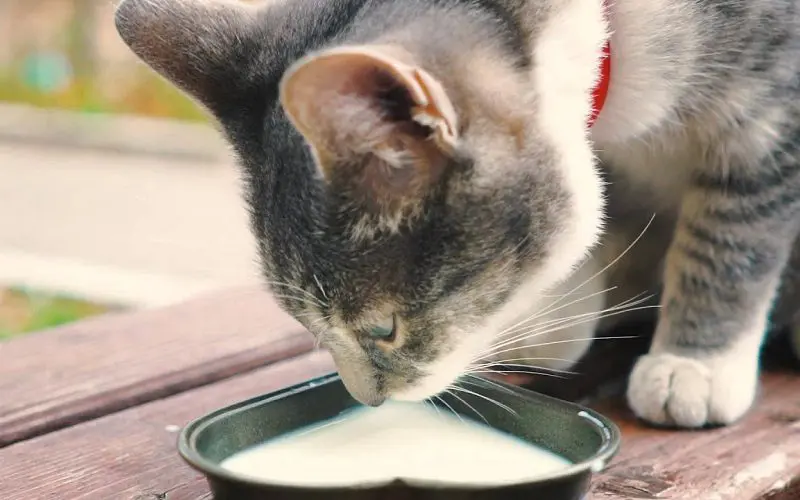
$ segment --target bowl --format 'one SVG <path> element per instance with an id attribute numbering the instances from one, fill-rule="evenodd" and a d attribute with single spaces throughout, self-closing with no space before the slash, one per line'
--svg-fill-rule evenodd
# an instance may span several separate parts
<path id="1" fill-rule="evenodd" d="M 473 394 L 441 395 L 443 409 L 457 412 L 461 418 L 492 427 L 568 459 L 573 464 L 552 474 L 519 483 L 498 485 L 418 484 L 397 479 L 378 484 L 343 487 L 291 486 L 262 482 L 235 474 L 219 465 L 226 459 L 239 452 L 266 441 L 335 418 L 343 412 L 360 406 L 348 393 L 338 375 L 332 374 L 220 409 L 193 421 L 181 431 L 178 443 L 179 453 L 188 464 L 206 476 L 215 500 L 403 500 L 501 500 L 505 499 L 578 500 L 586 498 L 592 475 L 602 470 L 617 452 L 620 442 L 620 431 L 609 419 L 587 408 L 499 382 L 475 378 L 466 385 Z M 512 408 L 513 413 L 500 405 Z M 484 420 L 479 419 L 476 412 L 481 414 Z"/>

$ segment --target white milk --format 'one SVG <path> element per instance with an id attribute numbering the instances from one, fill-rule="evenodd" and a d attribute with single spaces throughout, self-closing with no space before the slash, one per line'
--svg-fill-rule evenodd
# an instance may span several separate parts
<path id="1" fill-rule="evenodd" d="M 496 485 L 526 481 L 566 468 L 571 464 L 565 459 L 493 429 L 467 420 L 462 421 L 448 412 L 439 412 L 423 404 L 388 403 L 378 408 L 358 409 L 317 427 L 311 427 L 238 453 L 223 462 L 222 467 L 243 476 L 277 484 L 328 487 L 381 483 L 400 477 L 414 483 L 430 482 L 466 485 Z"/>

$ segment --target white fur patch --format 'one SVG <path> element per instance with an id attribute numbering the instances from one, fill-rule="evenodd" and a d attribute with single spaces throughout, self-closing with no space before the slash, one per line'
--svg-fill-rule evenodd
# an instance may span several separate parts
<path id="1" fill-rule="evenodd" d="M 532 278 L 541 290 L 549 288 L 567 277 L 576 265 L 581 262 L 596 243 L 601 232 L 604 201 L 601 182 L 590 145 L 584 133 L 591 110 L 590 90 L 598 77 L 599 63 L 606 34 L 603 13 L 599 2 L 572 2 L 569 7 L 564 7 L 536 41 L 534 82 L 540 106 L 537 116 L 541 131 L 546 134 L 560 156 L 562 174 L 570 192 L 573 212 L 559 234 L 553 236 L 548 260 L 542 265 L 542 271 Z"/>
<path id="2" fill-rule="evenodd" d="M 476 334 L 464 336 L 464 332 L 450 330 L 446 335 L 452 338 L 460 338 L 461 340 L 451 352 L 439 357 L 436 361 L 425 367 L 427 374 L 413 385 L 393 394 L 391 398 L 402 401 L 419 401 L 443 392 L 460 376 L 464 373 L 465 368 L 475 361 L 476 354 L 480 353 L 487 348 L 488 336 Z"/>
<path id="3" fill-rule="evenodd" d="M 567 224 L 551 237 L 547 257 L 537 272 L 528 277 L 501 309 L 485 321 L 480 332 L 463 335 L 457 349 L 428 368 L 430 375 L 403 393 L 393 396 L 399 399 L 423 399 L 442 391 L 472 363 L 486 356 L 497 332 L 532 314 L 542 305 L 542 293 L 568 278 L 576 266 L 584 260 L 601 233 L 604 202 L 601 180 L 595 166 L 595 160 L 586 135 L 586 122 L 591 110 L 590 91 L 598 76 L 599 61 L 606 36 L 606 27 L 600 2 L 580 1 L 565 7 L 543 32 L 532 48 L 536 62 L 533 77 L 535 94 L 540 106 L 537 114 L 538 126 L 558 152 L 562 175 L 572 198 L 572 212 L 567 218 Z M 587 335 L 587 328 L 578 332 L 567 332 L 561 335 Z M 578 357 L 583 353 L 578 349 L 564 355 Z M 572 36 L 581 32 L 581 37 Z"/>
<path id="4" fill-rule="evenodd" d="M 665 70 L 673 67 L 677 62 L 653 53 L 652 40 L 671 40 L 669 32 L 674 29 L 672 24 L 688 13 L 684 3 L 667 0 L 618 0 L 611 2 L 609 10 L 609 22 L 611 30 L 611 73 L 609 90 L 605 104 L 591 131 L 593 141 L 602 147 L 614 143 L 620 143 L 639 137 L 664 123 L 674 108 L 677 82 L 663 77 Z"/>

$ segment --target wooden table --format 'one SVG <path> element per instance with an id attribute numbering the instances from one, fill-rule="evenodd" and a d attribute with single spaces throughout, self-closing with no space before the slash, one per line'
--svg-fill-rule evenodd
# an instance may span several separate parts
<path id="1" fill-rule="evenodd" d="M 111 315 L 0 344 L 0 500 L 197 500 L 210 498 L 204 479 L 180 460 L 174 447 L 180 426 L 209 410 L 331 371 L 333 365 L 325 353 L 312 351 L 313 342 L 301 327 L 281 312 L 266 292 L 244 289 L 224 292 L 167 309 Z M 759 405 L 744 421 L 730 428 L 700 432 L 659 431 L 645 427 L 631 417 L 613 384 L 604 386 L 606 395 L 593 398 L 589 403 L 615 419 L 624 431 L 623 449 L 610 468 L 595 480 L 591 497 L 596 500 L 645 499 L 716 500 L 800 500 L 800 375 L 784 362 L 777 362 L 764 374 Z M 532 381 L 537 390 L 579 399 L 599 380 L 611 380 L 624 373 L 635 354 L 647 345 L 643 340 L 626 346 L 599 347 L 579 369 L 584 374 L 571 382 Z"/>

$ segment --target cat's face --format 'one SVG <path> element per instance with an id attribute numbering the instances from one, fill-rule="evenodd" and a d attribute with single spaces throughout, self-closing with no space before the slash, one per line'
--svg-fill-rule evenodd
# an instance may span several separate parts
<path id="1" fill-rule="evenodd" d="M 292 2 L 261 10 L 226 3 L 183 0 L 125 0 L 118 9 L 117 24 L 123 38 L 143 60 L 205 104 L 220 121 L 243 166 L 246 193 L 265 276 L 282 305 L 313 332 L 334 357 L 348 389 L 363 402 L 376 405 L 386 398 L 423 399 L 443 390 L 472 363 L 486 353 L 499 330 L 536 308 L 539 293 L 567 275 L 594 242 L 599 228 L 601 201 L 599 184 L 584 137 L 576 130 L 574 149 L 564 150 L 565 141 L 544 130 L 543 107 L 526 85 L 533 85 L 518 63 L 497 61 L 498 43 L 473 47 L 468 56 L 435 60 L 401 43 L 344 43 L 325 49 L 331 36 L 350 24 L 360 2 Z M 470 68 L 478 73 L 464 79 Z"/>

